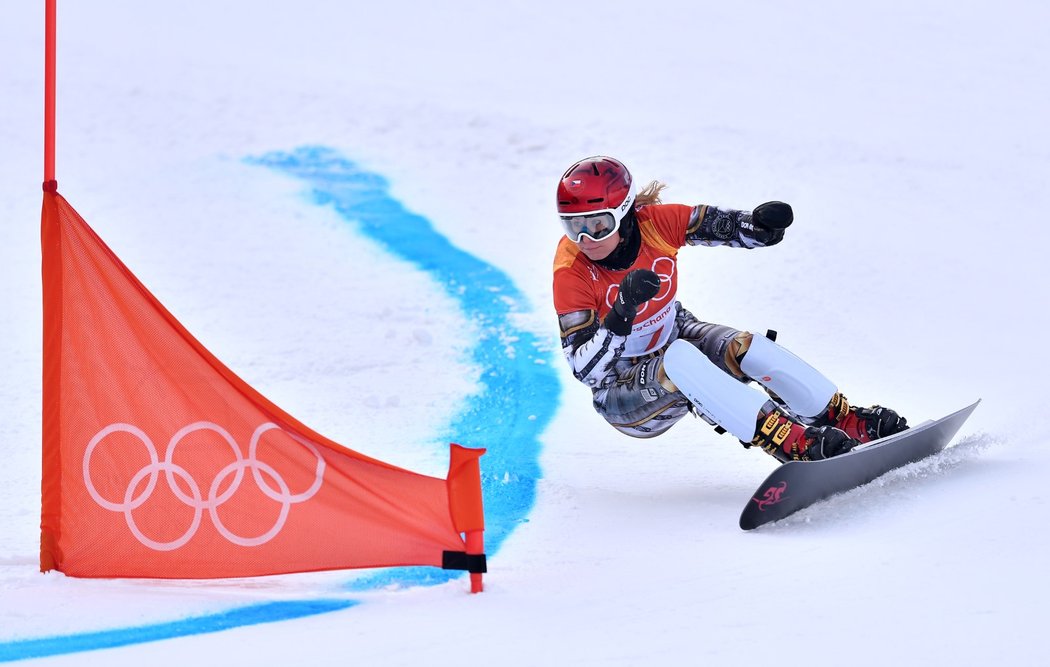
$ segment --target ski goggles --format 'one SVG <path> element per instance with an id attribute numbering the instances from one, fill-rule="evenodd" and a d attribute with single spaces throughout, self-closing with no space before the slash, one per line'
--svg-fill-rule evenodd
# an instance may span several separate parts
<path id="1" fill-rule="evenodd" d="M 616 212 L 610 208 L 606 210 L 578 215 L 564 215 L 560 217 L 566 236 L 571 240 L 577 243 L 581 242 L 585 236 L 593 241 L 599 241 L 609 237 L 619 229 L 622 217 L 617 217 Z"/>
<path id="2" fill-rule="evenodd" d="M 593 241 L 600 241 L 607 238 L 619 230 L 621 223 L 634 207 L 636 196 L 635 188 L 632 181 L 626 198 L 616 207 L 576 214 L 564 214 L 559 216 L 566 235 L 569 239 L 577 243 L 581 242 L 585 236 Z"/>

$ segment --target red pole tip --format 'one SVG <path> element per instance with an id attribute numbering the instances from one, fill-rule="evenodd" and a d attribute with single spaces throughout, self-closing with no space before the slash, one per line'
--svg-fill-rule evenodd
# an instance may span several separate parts
<path id="1" fill-rule="evenodd" d="M 44 111 L 44 190 L 53 192 L 56 190 L 48 190 L 48 183 L 55 180 L 56 104 L 56 10 L 57 0 L 45 0 L 45 42 Z"/>

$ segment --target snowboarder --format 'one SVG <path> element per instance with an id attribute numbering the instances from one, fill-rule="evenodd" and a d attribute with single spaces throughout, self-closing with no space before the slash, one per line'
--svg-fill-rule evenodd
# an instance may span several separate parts
<path id="1" fill-rule="evenodd" d="M 769 338 L 698 319 L 677 301 L 677 252 L 684 245 L 726 246 L 749 249 L 779 244 L 794 217 L 790 205 L 770 200 L 750 212 L 705 205 L 661 204 L 662 184 L 655 180 L 637 192 L 631 173 L 616 159 L 598 155 L 576 162 L 564 173 L 557 187 L 557 208 L 565 233 L 555 254 L 553 292 L 563 350 L 576 378 L 592 389 L 594 408 L 618 431 L 641 439 L 661 435 L 691 410 L 733 435 L 747 447 L 758 446 L 781 461 L 823 459 L 848 452 L 855 446 L 908 428 L 905 419 L 886 407 L 857 408 L 851 405 L 833 382 Z M 766 392 L 747 384 L 756 380 Z"/>

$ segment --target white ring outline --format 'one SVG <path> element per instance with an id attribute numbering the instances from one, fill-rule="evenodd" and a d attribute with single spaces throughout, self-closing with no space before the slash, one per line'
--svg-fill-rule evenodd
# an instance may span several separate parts
<path id="1" fill-rule="evenodd" d="M 322 485 L 326 462 L 314 444 L 295 434 L 284 431 L 275 423 L 267 422 L 256 428 L 250 440 L 248 458 L 243 456 L 239 447 L 229 432 L 212 422 L 198 421 L 185 426 L 174 434 L 168 444 L 163 462 L 149 436 L 136 426 L 124 423 L 115 423 L 101 429 L 89 442 L 83 458 L 83 477 L 89 494 L 95 502 L 105 509 L 124 514 L 129 530 L 144 546 L 157 551 L 173 551 L 187 544 L 198 530 L 204 510 L 208 511 L 216 530 L 231 543 L 246 547 L 259 546 L 272 540 L 284 527 L 292 504 L 304 502 L 314 496 Z M 130 480 L 121 504 L 103 498 L 91 480 L 90 461 L 96 447 L 107 437 L 115 432 L 126 432 L 138 438 L 146 446 L 151 462 L 139 470 Z M 255 537 L 243 537 L 229 530 L 222 522 L 217 509 L 236 493 L 244 477 L 244 468 L 251 468 L 254 480 L 263 494 L 282 505 L 274 527 Z M 306 491 L 293 495 L 284 478 L 271 466 L 257 459 L 258 444 L 263 434 L 272 429 L 280 430 L 311 451 L 317 458 L 314 481 Z M 161 542 L 146 536 L 136 523 L 132 513 L 149 499 L 155 489 L 160 472 L 164 472 L 167 483 L 177 499 L 194 510 L 194 516 L 186 532 L 174 540 Z M 187 470 L 173 462 L 176 447 L 185 436 L 200 430 L 214 431 L 229 444 L 236 459 L 217 473 L 210 486 L 207 499 L 202 498 L 200 486 Z M 235 476 L 224 493 L 219 494 L 219 488 L 229 475 Z M 150 479 L 141 493 L 135 497 L 135 489 L 147 475 Z M 175 482 L 175 477 L 181 478 L 189 488 L 192 498 Z M 277 491 L 264 478 L 264 473 L 277 484 Z"/>
<path id="2" fill-rule="evenodd" d="M 90 496 L 101 506 L 114 512 L 124 512 L 126 507 L 131 510 L 140 506 L 152 494 L 157 481 L 157 470 L 152 467 L 159 463 L 158 453 L 147 435 L 140 429 L 132 425 L 124 423 L 114 423 L 104 428 L 92 438 L 87 447 L 83 461 L 83 473 L 85 484 Z M 150 460 L 149 468 L 153 469 L 149 483 L 139 498 L 130 501 L 126 499 L 124 504 L 113 503 L 103 498 L 93 485 L 90 475 L 90 460 L 95 447 L 106 437 L 112 433 L 121 431 L 130 433 L 140 439 L 146 446 L 149 452 Z"/>
<path id="3" fill-rule="evenodd" d="M 636 313 L 636 317 L 643 315 L 649 308 L 650 303 L 662 301 L 668 297 L 671 291 L 671 285 L 676 269 L 676 261 L 670 257 L 662 256 L 655 258 L 651 266 L 651 270 L 657 274 L 660 284 L 656 295 L 639 306 Z M 613 292 L 615 288 L 617 295 L 621 283 L 615 283 L 608 286 L 606 291 L 605 298 L 607 307 L 611 309 L 615 300 Z M 670 263 L 670 273 L 660 273 L 657 269 L 663 262 Z M 664 285 L 668 285 L 666 291 L 664 291 Z"/>
<path id="4" fill-rule="evenodd" d="M 131 507 L 126 502 L 126 507 L 123 512 L 129 529 L 136 538 L 144 545 L 152 549 L 160 551 L 171 551 L 179 548 L 188 542 L 194 535 L 199 527 L 203 511 L 199 506 L 201 500 L 199 487 L 186 469 L 166 461 L 146 466 L 135 475 L 129 483 L 125 496 L 126 500 L 132 493 L 135 486 L 146 473 L 155 477 L 157 472 L 162 469 L 166 472 L 172 472 L 182 477 L 187 481 L 193 492 L 198 505 L 194 505 L 194 517 L 188 530 L 181 536 L 169 542 L 161 542 L 151 539 L 142 532 L 134 521 Z"/>

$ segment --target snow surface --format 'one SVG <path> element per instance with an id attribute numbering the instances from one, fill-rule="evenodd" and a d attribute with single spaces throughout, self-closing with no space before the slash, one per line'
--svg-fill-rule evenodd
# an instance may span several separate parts
<path id="1" fill-rule="evenodd" d="M 339 572 L 216 582 L 80 580 L 37 572 L 40 417 L 39 185 L 41 178 L 43 3 L 5 3 L 0 20 L 0 305 L 0 443 L 0 658 L 24 657 L 30 639 L 59 647 L 43 664 L 763 664 L 1049 664 L 1044 615 L 1048 594 L 1046 379 L 1050 371 L 1046 257 L 1050 175 L 1048 5 L 1038 2 L 587 2 L 346 3 L 320 0 L 167 4 L 99 0 L 59 5 L 58 177 L 60 190 L 136 274 L 221 360 L 298 419 L 358 451 L 425 473 L 443 475 L 449 427 L 484 391 L 475 342 L 492 338 L 432 276 L 377 244 L 332 206 L 318 204 L 304 180 L 258 163 L 261 156 L 319 145 L 388 180 L 392 196 L 464 252 L 502 271 L 520 293 L 514 325 L 534 335 L 561 388 L 542 436 L 534 503 L 490 555 L 485 594 L 470 596 L 463 578 L 430 587 L 394 571 L 388 584 L 353 587 L 366 573 Z M 555 180 L 573 160 L 598 152 L 622 158 L 640 179 L 668 182 L 665 199 L 749 208 L 769 198 L 792 202 L 797 217 L 783 244 L 764 251 L 687 248 L 680 257 L 680 300 L 704 318 L 755 330 L 778 329 L 781 342 L 831 376 L 856 403 L 888 403 L 918 422 L 984 399 L 952 448 L 766 529 L 745 534 L 735 526 L 740 509 L 774 462 L 689 419 L 655 441 L 633 441 L 606 427 L 560 357 L 550 297 L 550 260 L 560 232 L 551 212 Z M 264 622 L 208 633 L 202 620 L 245 609 Z M 265 611 L 281 601 L 335 610 L 286 620 Z M 63 654 L 100 635 L 118 637 L 121 648 Z M 469 442 L 462 443 L 514 452 L 515 442 Z"/>

